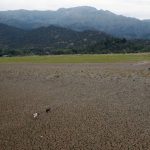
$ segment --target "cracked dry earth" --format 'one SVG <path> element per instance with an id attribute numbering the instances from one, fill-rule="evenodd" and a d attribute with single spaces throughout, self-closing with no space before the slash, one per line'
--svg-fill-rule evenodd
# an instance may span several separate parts
<path id="1" fill-rule="evenodd" d="M 0 64 L 0 150 L 149 150 L 150 148 L 150 66 L 150 62 L 144 63 L 125 63 L 103 64 L 16 64 Z M 50 106 L 51 111 L 47 113 L 44 110 Z M 39 114 L 38 118 L 34 118 L 33 114 L 37 112 Z"/>

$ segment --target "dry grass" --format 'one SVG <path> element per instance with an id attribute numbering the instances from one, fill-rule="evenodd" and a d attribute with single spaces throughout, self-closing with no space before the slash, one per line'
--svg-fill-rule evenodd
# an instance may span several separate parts
<path id="1" fill-rule="evenodd" d="M 45 56 L 34 56 L 16 57 L 1 57 L 0 59 L 0 63 L 23 63 L 21 62 L 28 63 L 108 63 L 125 62 L 131 62 L 146 61 L 150 61 L 150 53 L 139 53 L 137 54 L 98 54 L 92 55 L 94 54 L 88 55 L 90 54 L 84 55 L 67 55 Z"/>

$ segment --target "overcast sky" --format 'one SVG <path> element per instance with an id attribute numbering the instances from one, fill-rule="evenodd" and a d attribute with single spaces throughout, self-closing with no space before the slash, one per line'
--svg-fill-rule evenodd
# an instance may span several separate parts
<path id="1" fill-rule="evenodd" d="M 56 10 L 59 8 L 65 8 L 79 6 L 92 6 L 97 8 L 98 9 L 110 10 L 111 11 L 117 14 L 121 14 L 127 16 L 134 17 L 142 19 L 150 19 L 150 0 L 0 0 L 0 10 L 12 10 L 19 9 L 38 10 Z"/>

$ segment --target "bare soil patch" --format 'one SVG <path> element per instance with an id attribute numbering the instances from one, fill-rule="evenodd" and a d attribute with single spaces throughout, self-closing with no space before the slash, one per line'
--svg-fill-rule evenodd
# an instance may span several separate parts
<path id="1" fill-rule="evenodd" d="M 136 149 L 146 150 L 150 149 L 150 69 L 150 63 L 142 63 L 142 65 L 136 65 L 136 63 L 116 63 L 112 64 L 0 64 L 0 150 L 68 150 L 79 149 L 88 150 L 138 150 Z M 38 112 L 38 117 L 34 119 L 33 114 Z"/>

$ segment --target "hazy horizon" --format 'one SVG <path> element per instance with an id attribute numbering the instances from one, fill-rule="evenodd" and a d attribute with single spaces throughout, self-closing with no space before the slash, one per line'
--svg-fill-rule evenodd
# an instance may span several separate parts
<path id="1" fill-rule="evenodd" d="M 60 0 L 54 0 L 56 1 L 48 0 L 38 0 L 38 2 L 34 0 L 31 0 L 27 2 L 26 0 L 1 0 L 0 3 L 0 11 L 14 10 L 18 10 L 22 9 L 27 10 L 39 10 L 43 11 L 47 10 L 51 10 L 55 11 L 61 8 L 68 8 L 82 6 L 88 6 L 97 8 L 99 10 L 107 10 L 119 15 L 123 15 L 128 17 L 132 17 L 140 19 L 150 19 L 150 1 L 148 0 L 105 0 L 98 1 L 96 0 L 61 0 L 61 2 L 60 4 Z"/>

